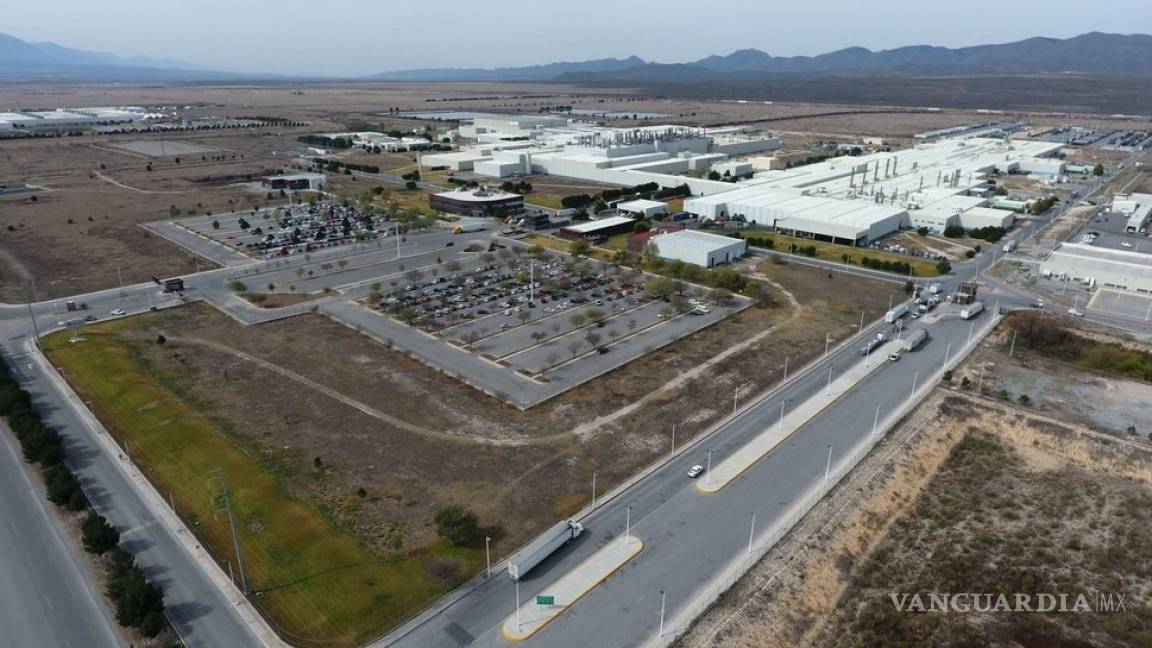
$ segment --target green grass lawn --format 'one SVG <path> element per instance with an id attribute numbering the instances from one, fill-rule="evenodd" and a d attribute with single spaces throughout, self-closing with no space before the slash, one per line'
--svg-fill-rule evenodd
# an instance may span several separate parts
<path id="1" fill-rule="evenodd" d="M 768 231 L 764 232 L 750 231 L 744 233 L 746 238 L 755 237 L 768 238 L 775 241 L 774 250 L 784 252 L 788 251 L 790 242 L 802 248 L 812 245 L 816 248 L 815 258 L 838 263 L 845 263 L 843 255 L 849 255 L 848 263 L 859 267 L 862 256 L 883 261 L 902 262 L 910 264 L 914 277 L 928 277 L 941 276 L 934 261 L 905 256 L 868 248 L 852 248 L 847 246 L 786 236 Z"/>
<path id="2" fill-rule="evenodd" d="M 248 450 L 173 388 L 176 376 L 166 375 L 142 356 L 140 345 L 151 344 L 149 335 L 129 339 L 123 335 L 147 324 L 147 319 L 135 318 L 88 327 L 85 342 L 68 343 L 68 333 L 57 333 L 44 340 L 48 356 L 86 401 L 94 403 L 95 412 L 162 493 L 171 495 L 177 508 L 221 564 L 234 559 L 226 516 L 218 514 L 209 479 L 213 471 L 222 470 L 231 492 L 252 598 L 290 643 L 302 645 L 355 646 L 375 637 L 412 615 L 451 588 L 429 573 L 431 560 L 457 559 L 462 577 L 479 572 L 484 562 L 483 550 L 439 546 L 433 550 L 386 558 L 372 554 L 350 535 L 332 527 L 321 510 L 297 498 L 261 464 L 258 453 Z"/>

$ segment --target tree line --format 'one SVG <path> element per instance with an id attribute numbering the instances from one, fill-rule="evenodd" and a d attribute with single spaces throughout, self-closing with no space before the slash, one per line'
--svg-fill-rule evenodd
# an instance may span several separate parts
<path id="1" fill-rule="evenodd" d="M 81 525 L 82 540 L 85 550 L 101 558 L 108 578 L 106 593 L 115 605 L 117 621 L 123 626 L 134 628 L 147 638 L 155 637 L 169 625 L 164 615 L 164 594 L 162 588 L 148 580 L 130 552 L 119 546 L 120 533 L 101 515 L 94 511 L 75 474 L 65 463 L 65 451 L 59 431 L 45 424 L 32 405 L 31 395 L 19 385 L 6 361 L 0 358 L 0 416 L 5 417 L 20 444 L 25 462 L 40 466 L 45 485 L 47 499 L 67 511 L 88 513 Z"/>

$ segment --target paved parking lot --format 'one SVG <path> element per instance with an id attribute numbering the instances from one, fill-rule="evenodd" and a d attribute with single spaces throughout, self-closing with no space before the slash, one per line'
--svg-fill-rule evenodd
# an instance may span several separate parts
<path id="1" fill-rule="evenodd" d="M 1148 296 L 1131 293 L 1122 293 L 1114 290 L 1100 289 L 1089 304 L 1089 309 L 1114 315 L 1119 315 L 1145 321 L 1152 321 L 1152 296 Z"/>
<path id="2" fill-rule="evenodd" d="M 286 257 L 395 235 L 397 228 L 406 229 L 404 225 L 390 220 L 385 215 L 362 212 L 354 206 L 345 207 L 331 202 L 314 205 L 303 204 L 276 208 L 260 208 L 239 212 L 189 217 L 174 221 L 190 231 L 241 252 L 260 258 Z"/>

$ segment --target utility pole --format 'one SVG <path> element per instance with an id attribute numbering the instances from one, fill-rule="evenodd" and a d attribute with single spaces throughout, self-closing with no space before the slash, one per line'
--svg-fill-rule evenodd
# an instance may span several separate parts
<path id="1" fill-rule="evenodd" d="M 249 591 L 244 568 L 243 558 L 236 527 L 234 514 L 232 508 L 230 496 L 227 486 L 223 469 L 217 469 L 214 476 L 208 482 L 218 481 L 220 485 L 221 491 L 215 496 L 222 499 L 224 507 L 223 509 L 217 509 L 217 512 L 224 511 L 228 516 L 238 570 L 240 574 L 242 590 L 246 597 Z"/>

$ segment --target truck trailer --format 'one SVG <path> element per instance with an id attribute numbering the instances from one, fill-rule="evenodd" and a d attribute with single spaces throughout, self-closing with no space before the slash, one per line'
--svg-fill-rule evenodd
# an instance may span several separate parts
<path id="1" fill-rule="evenodd" d="M 1017 244 L 1015 240 L 1009 240 L 1003 244 L 1002 250 L 1004 254 L 1010 253 L 1016 248 Z"/>
<path id="2" fill-rule="evenodd" d="M 885 335 L 882 333 L 878 333 L 875 337 L 866 342 L 864 346 L 861 349 L 861 355 L 867 356 L 880 346 L 885 343 L 886 339 Z"/>
<path id="3" fill-rule="evenodd" d="M 580 535 L 584 529 L 580 523 L 573 520 L 568 520 L 556 524 L 542 535 L 508 559 L 508 573 L 513 580 L 517 581 L 523 578 L 526 574 L 558 549 Z"/>
<path id="4" fill-rule="evenodd" d="M 962 319 L 967 320 L 972 319 L 981 313 L 984 309 L 984 302 L 977 301 L 968 305 L 963 309 L 962 309 L 960 314 Z"/>
<path id="5" fill-rule="evenodd" d="M 902 339 L 902 345 L 905 351 L 914 351 L 925 343 L 929 337 L 928 332 L 924 329 L 918 329 L 910 332 L 906 337 Z"/>
<path id="6" fill-rule="evenodd" d="M 452 230 L 453 234 L 459 234 L 483 231 L 487 228 L 483 223 L 466 223 L 457 225 Z"/>
<path id="7" fill-rule="evenodd" d="M 888 311 L 885 315 L 885 322 L 890 324 L 895 322 L 907 314 L 909 309 L 907 304 L 899 304 Z"/>

